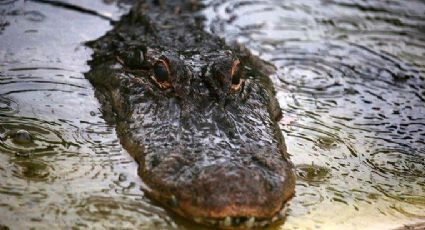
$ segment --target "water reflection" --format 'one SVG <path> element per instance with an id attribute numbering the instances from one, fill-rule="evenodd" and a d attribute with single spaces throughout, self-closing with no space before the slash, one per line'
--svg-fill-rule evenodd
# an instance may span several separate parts
<path id="1" fill-rule="evenodd" d="M 289 152 L 297 166 L 298 178 L 296 196 L 292 202 L 288 219 L 284 229 L 313 229 L 321 227 L 328 229 L 375 229 L 390 228 L 423 218 L 425 207 L 423 200 L 425 188 L 425 128 L 425 64 L 423 57 L 425 50 L 425 5 L 423 1 L 321 1 L 317 0 L 299 1 L 278 1 L 274 0 L 244 1 L 236 0 L 230 1 L 210 0 L 204 2 L 209 6 L 204 10 L 207 17 L 207 29 L 223 37 L 230 42 L 237 41 L 243 43 L 263 58 L 279 67 L 273 78 L 284 116 L 289 122 L 282 122 L 282 130 L 285 134 Z"/>

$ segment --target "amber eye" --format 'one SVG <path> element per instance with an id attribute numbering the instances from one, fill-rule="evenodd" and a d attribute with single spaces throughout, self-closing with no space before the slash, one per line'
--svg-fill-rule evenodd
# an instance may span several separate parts
<path id="1" fill-rule="evenodd" d="M 241 84 L 241 74 L 240 65 L 240 61 L 238 59 L 233 62 L 231 70 L 232 81 L 231 90 L 238 90 Z"/>
<path id="2" fill-rule="evenodd" d="M 168 65 L 165 60 L 160 60 L 156 62 L 154 66 L 154 72 L 156 79 L 160 82 L 168 81 L 170 78 L 170 74 Z"/>
<path id="3" fill-rule="evenodd" d="M 153 70 L 154 74 L 154 79 L 157 84 L 162 88 L 167 88 L 171 87 L 171 75 L 170 71 L 169 66 L 166 60 L 160 59 L 154 64 Z"/>

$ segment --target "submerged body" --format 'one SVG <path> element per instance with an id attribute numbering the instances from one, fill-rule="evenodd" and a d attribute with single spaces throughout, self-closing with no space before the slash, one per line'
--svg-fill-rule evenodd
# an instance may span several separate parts
<path id="1" fill-rule="evenodd" d="M 295 182 L 293 166 L 288 157 L 283 137 L 277 123 L 280 113 L 271 82 L 266 74 L 267 64 L 256 59 L 243 49 L 230 49 L 220 38 L 202 31 L 202 19 L 196 12 L 197 5 L 192 1 L 145 1 L 133 7 L 129 15 L 116 24 L 113 31 L 90 44 L 94 50 L 94 57 L 90 64 L 92 69 L 87 76 L 96 89 L 96 93 L 103 106 L 105 118 L 118 124 L 118 131 L 122 143 L 140 164 L 140 174 L 147 186 L 146 193 L 180 215 L 200 223 L 228 228 L 263 226 L 281 218 L 285 202 L 293 195 Z"/>

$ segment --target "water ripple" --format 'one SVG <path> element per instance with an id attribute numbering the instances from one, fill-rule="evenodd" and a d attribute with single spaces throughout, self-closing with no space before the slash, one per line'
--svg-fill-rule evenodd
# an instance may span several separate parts
<path id="1" fill-rule="evenodd" d="M 281 128 L 286 135 L 286 142 L 293 162 L 297 165 L 298 182 L 287 225 L 288 229 L 324 227 L 339 229 L 367 228 L 378 229 L 393 228 L 401 223 L 423 218 L 425 207 L 423 201 L 425 161 L 425 65 L 423 57 L 425 50 L 425 3 L 417 0 L 384 2 L 375 0 L 358 1 L 332 0 L 281 1 L 275 0 L 241 1 L 206 0 L 206 28 L 231 42 L 236 41 L 245 44 L 254 53 L 278 67 L 276 73 L 272 76 L 284 117 Z M 359 224 L 356 217 L 366 224 Z"/>
<path id="2" fill-rule="evenodd" d="M 10 115 L 19 112 L 19 107 L 17 103 L 11 99 L 10 99 L 6 97 L 0 97 L 0 114 L 6 115 Z"/>

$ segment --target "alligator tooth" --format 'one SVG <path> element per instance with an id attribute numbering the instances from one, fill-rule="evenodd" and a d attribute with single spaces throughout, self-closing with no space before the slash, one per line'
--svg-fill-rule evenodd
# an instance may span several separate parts
<path id="1" fill-rule="evenodd" d="M 271 222 L 276 222 L 278 220 L 278 216 L 276 214 L 271 220 Z"/>
<path id="2" fill-rule="evenodd" d="M 266 226 L 269 222 L 267 220 L 265 220 L 260 222 L 257 224 L 261 227 L 263 227 Z"/>
<path id="3" fill-rule="evenodd" d="M 143 63 L 144 61 L 144 55 L 143 51 L 139 51 L 140 61 L 140 63 Z"/>
<path id="4" fill-rule="evenodd" d="M 232 218 L 229 216 L 228 216 L 224 219 L 223 223 L 224 227 L 230 227 L 232 223 Z"/>
<path id="5" fill-rule="evenodd" d="M 202 223 L 202 218 L 200 217 L 195 217 L 194 220 L 196 223 Z"/>
<path id="6" fill-rule="evenodd" d="M 171 206 L 177 206 L 178 204 L 177 198 L 173 195 L 170 197 L 170 202 Z"/>
<path id="7" fill-rule="evenodd" d="M 220 222 L 213 219 L 208 219 L 207 222 L 212 225 L 216 225 L 217 222 Z"/>
<path id="8" fill-rule="evenodd" d="M 279 213 L 280 214 L 278 214 L 280 218 L 284 218 L 286 213 L 286 209 L 282 209 Z"/>
<path id="9" fill-rule="evenodd" d="M 252 228 L 254 225 L 255 221 L 255 217 L 251 217 L 251 219 L 250 217 L 248 221 L 245 222 L 247 223 L 245 223 L 247 227 L 248 228 Z"/>
<path id="10" fill-rule="evenodd" d="M 239 226 L 240 222 L 240 218 L 233 218 L 233 226 Z"/>

